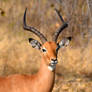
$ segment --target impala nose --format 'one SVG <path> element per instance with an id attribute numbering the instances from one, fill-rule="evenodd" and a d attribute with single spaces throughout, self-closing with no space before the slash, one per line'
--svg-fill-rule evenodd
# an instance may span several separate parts
<path id="1" fill-rule="evenodd" d="M 57 59 L 51 59 L 51 64 L 57 64 L 58 63 Z"/>

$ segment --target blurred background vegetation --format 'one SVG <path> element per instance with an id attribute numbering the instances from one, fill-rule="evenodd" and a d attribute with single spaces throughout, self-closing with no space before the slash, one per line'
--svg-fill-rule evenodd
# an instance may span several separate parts
<path id="1" fill-rule="evenodd" d="M 52 37 L 54 33 L 62 24 L 59 18 L 53 8 L 57 8 L 61 12 L 64 19 L 69 23 L 69 27 L 63 31 L 61 35 L 59 37 L 58 41 L 62 39 L 64 37 L 72 36 L 72 40 L 68 46 L 64 48 L 61 48 L 59 52 L 58 57 L 59 64 L 57 65 L 55 86 L 53 92 L 92 92 L 92 0 L 0 0 L 0 76 L 7 76 L 7 75 L 19 73 L 20 74 L 32 74 L 37 72 L 40 66 L 40 62 L 41 58 L 40 53 L 39 51 L 32 48 L 28 42 L 28 37 L 32 37 L 40 41 L 39 38 L 32 33 L 23 30 L 23 15 L 26 7 L 28 8 L 27 17 L 27 23 L 32 26 L 33 26 L 38 29 L 50 40 L 52 40 Z"/>

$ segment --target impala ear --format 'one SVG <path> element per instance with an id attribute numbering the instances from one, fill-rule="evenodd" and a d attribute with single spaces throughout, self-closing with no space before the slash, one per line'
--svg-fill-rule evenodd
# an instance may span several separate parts
<path id="1" fill-rule="evenodd" d="M 63 38 L 58 44 L 58 48 L 56 49 L 59 49 L 60 48 L 68 45 L 72 38 L 70 37 L 66 37 L 68 38 Z"/>
<path id="2" fill-rule="evenodd" d="M 37 40 L 36 40 L 32 38 L 29 38 L 29 42 L 33 48 L 40 49 L 41 47 L 40 41 L 39 43 Z"/>

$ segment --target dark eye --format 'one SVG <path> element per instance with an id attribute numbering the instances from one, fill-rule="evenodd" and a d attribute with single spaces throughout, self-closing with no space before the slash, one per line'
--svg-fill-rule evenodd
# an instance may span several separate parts
<path id="1" fill-rule="evenodd" d="M 42 48 L 42 52 L 46 52 L 46 49 L 44 48 Z"/>

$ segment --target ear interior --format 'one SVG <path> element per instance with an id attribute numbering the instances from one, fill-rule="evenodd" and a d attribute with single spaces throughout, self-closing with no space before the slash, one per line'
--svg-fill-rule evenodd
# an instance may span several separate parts
<path id="1" fill-rule="evenodd" d="M 63 47 L 68 45 L 72 38 L 70 37 L 66 37 L 68 38 L 63 38 L 58 44 L 59 48 Z"/>
<path id="2" fill-rule="evenodd" d="M 41 46 L 40 42 L 32 38 L 29 38 L 29 42 L 33 48 L 40 49 L 41 47 Z"/>

